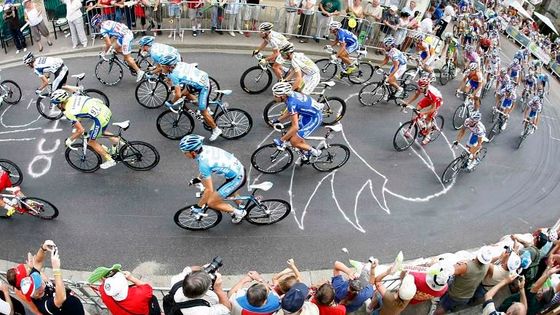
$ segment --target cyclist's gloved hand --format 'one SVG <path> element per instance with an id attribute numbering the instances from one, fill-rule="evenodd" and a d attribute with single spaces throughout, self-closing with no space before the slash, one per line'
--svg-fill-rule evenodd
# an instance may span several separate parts
<path id="1" fill-rule="evenodd" d="M 42 91 L 41 89 L 36 89 L 35 91 L 36 95 L 41 95 Z"/>
<path id="2" fill-rule="evenodd" d="M 454 148 L 455 147 L 458 146 L 459 142 L 455 140 L 453 143 Z"/>
<path id="3" fill-rule="evenodd" d="M 201 179 L 198 177 L 194 177 L 196 178 L 192 178 L 189 182 L 189 186 L 196 184 L 201 183 Z"/>
<path id="4" fill-rule="evenodd" d="M 274 126 L 275 125 L 280 123 L 281 122 L 277 119 L 273 119 L 275 120 L 271 120 L 270 119 L 269 124 Z"/>

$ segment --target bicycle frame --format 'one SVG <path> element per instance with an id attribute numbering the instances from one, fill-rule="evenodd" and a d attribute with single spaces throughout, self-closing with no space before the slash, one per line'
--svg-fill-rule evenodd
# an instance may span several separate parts
<path id="1" fill-rule="evenodd" d="M 19 197 L 14 194 L 8 194 L 0 193 L 0 198 L 8 198 L 12 200 L 16 200 L 17 202 L 17 210 L 23 213 L 30 212 L 36 212 L 34 208 L 29 204 L 25 202 Z M 25 204 L 25 207 L 21 206 Z"/>
<path id="2" fill-rule="evenodd" d="M 251 193 L 250 195 L 244 195 L 232 196 L 224 198 L 222 199 L 225 201 L 231 202 L 240 201 L 244 201 L 243 205 L 245 209 L 248 209 L 252 203 L 256 204 L 257 206 L 261 205 L 260 201 L 260 197 L 255 195 L 258 190 L 259 189 L 254 189 Z M 202 184 L 198 183 L 194 185 L 199 191 L 194 195 L 198 198 L 200 198 L 201 197 L 203 192 L 205 191 L 205 187 Z M 205 207 L 208 208 L 208 206 Z"/>
<path id="3" fill-rule="evenodd" d="M 331 45 L 325 45 L 324 48 L 330 55 L 330 62 L 337 65 L 342 65 L 342 63 L 341 59 L 337 57 L 337 53 Z M 357 62 L 361 61 L 361 59 L 367 55 L 367 51 L 358 49 L 357 51 L 357 55 L 353 56 L 349 53 L 349 58 L 353 61 Z M 364 47 L 360 47 L 358 48 L 362 48 Z"/>

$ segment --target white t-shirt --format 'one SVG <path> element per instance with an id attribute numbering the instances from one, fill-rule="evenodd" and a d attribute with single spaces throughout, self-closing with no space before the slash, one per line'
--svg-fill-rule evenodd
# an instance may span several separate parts
<path id="1" fill-rule="evenodd" d="M 203 306 L 199 306 L 181 310 L 183 315 L 229 315 L 230 313 L 229 309 L 225 306 L 219 303 L 218 296 L 213 291 L 209 290 L 204 295 L 198 299 L 204 299 L 210 303 L 211 307 Z M 186 275 L 191 273 L 192 271 L 190 267 L 186 267 L 181 274 L 176 275 L 171 278 L 171 286 L 178 282 L 183 281 Z M 181 289 L 176 291 L 174 298 L 175 302 L 184 302 L 192 299 L 185 297 Z"/>
<path id="2" fill-rule="evenodd" d="M 35 26 L 39 24 L 43 19 L 43 18 L 40 12 L 34 6 L 33 8 L 29 10 L 25 10 L 26 13 L 28 18 L 29 24 L 31 26 Z"/>
<path id="3" fill-rule="evenodd" d="M 433 25 L 433 21 L 429 18 L 426 18 L 421 21 L 419 30 L 423 33 L 431 34 L 432 32 Z"/>
<path id="4" fill-rule="evenodd" d="M 67 20 L 71 22 L 76 20 L 82 17 L 81 6 L 82 8 L 82 2 L 79 0 L 62 0 L 63 2 L 66 6 L 67 12 L 67 17 L 66 15 Z"/>
<path id="5" fill-rule="evenodd" d="M 456 14 L 454 9 L 453 6 L 449 5 L 447 5 L 444 10 L 444 17 L 442 18 L 444 21 L 448 23 L 451 22 L 452 16 L 453 18 Z"/>
<path id="6" fill-rule="evenodd" d="M 11 309 L 10 305 L 6 302 L 0 299 L 0 314 L 4 314 L 6 315 L 10 314 L 11 310 Z"/>
<path id="7" fill-rule="evenodd" d="M 320 315 L 318 307 L 314 304 L 310 302 L 305 302 L 300 313 L 297 315 Z M 283 315 L 285 314 L 283 310 L 281 309 L 275 314 L 278 315 Z"/>

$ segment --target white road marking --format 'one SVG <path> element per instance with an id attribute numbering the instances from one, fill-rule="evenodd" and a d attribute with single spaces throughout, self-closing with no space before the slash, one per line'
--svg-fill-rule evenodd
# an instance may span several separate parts
<path id="1" fill-rule="evenodd" d="M 13 133 L 24 132 L 26 131 L 39 130 L 43 128 L 35 127 L 37 128 L 29 128 L 16 130 L 4 131 L 0 132 L 0 134 L 6 134 Z"/>
<path id="2" fill-rule="evenodd" d="M 0 139 L 0 142 L 10 142 L 15 141 L 13 142 L 25 141 L 29 141 L 37 139 L 33 137 L 34 138 L 24 138 L 8 139 Z"/>
<path id="3" fill-rule="evenodd" d="M 40 115 L 34 120 L 26 124 L 20 125 L 8 125 L 5 123 L 4 122 L 4 116 L 8 110 L 15 106 L 7 106 L 0 116 L 0 125 L 1 125 L 6 128 L 19 128 L 26 127 L 38 121 L 41 117 Z M 32 101 L 34 100 L 30 100 L 30 104 Z"/>

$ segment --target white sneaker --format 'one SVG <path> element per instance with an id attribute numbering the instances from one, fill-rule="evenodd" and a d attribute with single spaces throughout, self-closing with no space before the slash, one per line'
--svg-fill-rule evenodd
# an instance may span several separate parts
<path id="1" fill-rule="evenodd" d="M 107 160 L 103 163 L 100 165 L 101 170 L 102 169 L 107 169 L 116 165 L 116 162 L 112 159 L 108 159 L 110 160 Z"/>
<path id="2" fill-rule="evenodd" d="M 507 121 L 506 121 L 502 124 L 501 129 L 503 131 L 506 129 L 507 125 Z"/>
<path id="3" fill-rule="evenodd" d="M 83 43 L 85 44 L 82 44 L 82 48 L 86 48 L 87 47 L 87 43 Z"/>
<path id="4" fill-rule="evenodd" d="M 76 49 L 77 47 L 77 45 L 73 45 L 72 48 L 72 49 Z"/>
<path id="5" fill-rule="evenodd" d="M 27 48 L 24 48 L 23 51 L 26 52 L 27 52 Z"/>
<path id="6" fill-rule="evenodd" d="M 230 31 L 229 34 L 233 37 L 235 37 L 236 36 L 234 32 L 232 31 Z"/>
<path id="7" fill-rule="evenodd" d="M 222 130 L 220 128 L 216 127 L 217 128 L 213 129 L 212 134 L 209 139 L 209 141 L 215 141 L 218 137 L 219 136 L 222 134 Z"/>
<path id="8" fill-rule="evenodd" d="M 243 32 L 240 30 L 237 32 L 241 35 L 243 35 Z"/>
<path id="9" fill-rule="evenodd" d="M 140 70 L 137 75 L 136 82 L 140 82 L 142 79 L 145 73 L 143 70 Z"/>
<path id="10" fill-rule="evenodd" d="M 237 224 L 239 224 L 246 215 L 247 213 L 247 211 L 243 210 L 234 210 L 232 217 L 232 223 Z"/>
<path id="11" fill-rule="evenodd" d="M 477 163 L 476 159 L 473 159 L 469 161 L 467 165 L 467 170 L 472 170 L 477 164 Z"/>
<path id="12" fill-rule="evenodd" d="M 16 54 L 19 54 L 20 52 L 20 50 L 16 50 Z"/>
<path id="13" fill-rule="evenodd" d="M 311 154 L 315 157 L 317 157 L 321 155 L 322 151 L 314 148 L 311 149 Z"/>

